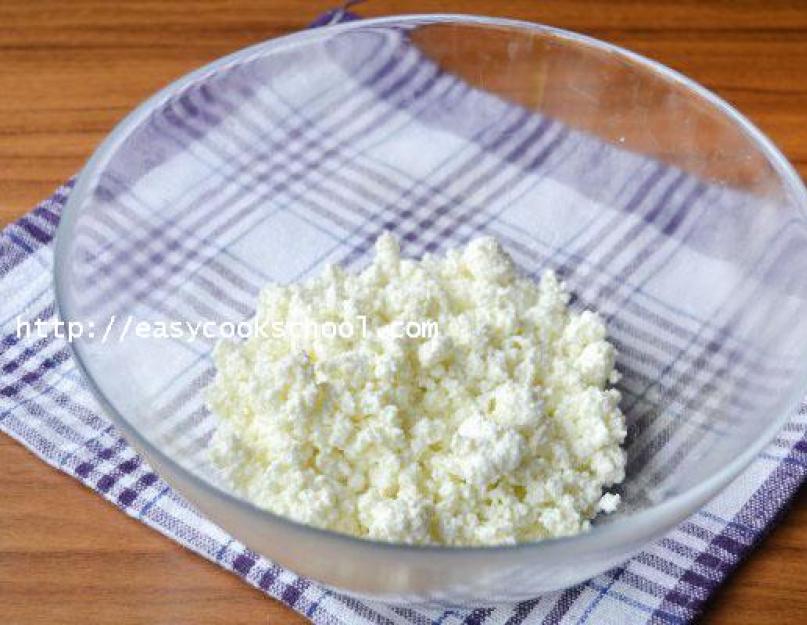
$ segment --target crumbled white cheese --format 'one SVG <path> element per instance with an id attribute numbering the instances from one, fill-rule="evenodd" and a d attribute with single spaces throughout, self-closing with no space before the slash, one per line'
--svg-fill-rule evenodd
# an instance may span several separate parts
<path id="1" fill-rule="evenodd" d="M 614 511 L 619 498 L 602 490 L 623 480 L 625 421 L 619 409 L 619 392 L 606 386 L 615 380 L 614 349 L 606 340 L 605 325 L 594 312 L 572 313 L 567 307 L 568 297 L 552 271 L 545 272 L 538 284 L 517 274 L 510 259 L 493 238 L 481 238 L 440 258 L 428 254 L 419 261 L 400 258 L 397 241 L 387 233 L 377 240 L 375 261 L 358 275 L 330 265 L 321 276 L 303 284 L 267 286 L 260 295 L 254 324 L 301 322 L 307 328 L 328 322 L 347 323 L 356 328 L 352 336 L 305 333 L 257 333 L 242 343 L 220 342 L 214 352 L 217 375 L 207 397 L 220 423 L 211 443 L 212 458 L 237 493 L 271 511 L 316 526 L 384 541 L 470 545 L 513 543 L 582 532 L 599 511 Z M 411 321 L 436 321 L 437 335 L 410 338 L 390 328 Z"/>
<path id="2" fill-rule="evenodd" d="M 601 511 L 608 514 L 614 512 L 617 508 L 619 504 L 620 500 L 620 495 L 615 493 L 605 493 L 602 497 L 597 508 Z"/>

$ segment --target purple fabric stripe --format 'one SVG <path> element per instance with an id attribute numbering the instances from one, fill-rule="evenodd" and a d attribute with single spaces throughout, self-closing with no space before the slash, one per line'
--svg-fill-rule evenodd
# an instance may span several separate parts
<path id="1" fill-rule="evenodd" d="M 377 625 L 397 625 L 395 622 L 375 611 L 367 604 L 348 596 L 339 594 L 333 594 L 334 598 L 347 607 L 358 616 L 362 617 Z"/>
<path id="2" fill-rule="evenodd" d="M 542 602 L 542 598 L 540 597 L 534 599 L 521 602 L 518 603 L 514 608 L 513 614 L 507 620 L 504 625 L 521 625 L 529 616 L 536 607 Z"/>
<path id="3" fill-rule="evenodd" d="M 33 345 L 25 347 L 21 353 L 10 359 L 3 365 L 3 373 L 11 373 L 51 342 L 53 335 L 50 335 L 46 338 L 40 339 Z M 22 332 L 18 334 L 15 322 L 15 326 L 13 331 L 3 336 L 0 342 L 0 356 L 5 356 L 15 347 L 21 343 L 25 334 Z M 54 306 L 52 302 L 31 317 L 30 322 L 37 319 L 48 320 L 54 315 Z"/>
<path id="4" fill-rule="evenodd" d="M 233 567 L 237 573 L 243 577 L 246 577 L 256 562 L 256 557 L 251 552 L 245 552 L 238 555 L 233 562 Z"/>
<path id="5" fill-rule="evenodd" d="M 0 233 L 0 277 L 10 272 L 31 253 L 40 247 L 50 242 L 53 238 L 58 220 L 52 222 L 54 227 L 44 230 L 38 226 L 33 226 L 37 234 L 32 236 L 31 244 L 27 250 L 21 250 L 18 244 L 13 241 L 14 229 L 31 227 L 30 218 L 25 216 L 19 220 L 5 226 Z M 67 195 L 75 183 L 75 179 L 70 179 L 49 198 L 45 200 L 33 209 L 32 213 L 49 212 L 54 206 L 59 213 Z"/>
<path id="6" fill-rule="evenodd" d="M 471 611 L 469 615 L 463 620 L 464 625 L 480 625 L 486 620 L 488 616 L 494 612 L 494 608 L 479 608 Z"/>
<path id="7" fill-rule="evenodd" d="M 34 223 L 30 217 L 25 216 L 16 222 L 18 226 L 25 230 L 28 234 L 41 244 L 45 245 L 51 241 L 53 237 L 53 232 L 45 232 Z"/>
<path id="8" fill-rule="evenodd" d="M 702 566 L 712 569 L 715 560 L 720 558 L 721 551 L 730 553 L 733 557 L 727 570 L 719 581 L 704 578 L 692 570 L 680 578 L 675 587 L 668 592 L 660 606 L 659 610 L 670 609 L 671 603 L 684 603 L 689 619 L 694 619 L 702 610 L 709 595 L 742 560 L 775 524 L 776 521 L 787 508 L 787 504 L 797 492 L 804 479 L 805 471 L 794 472 L 784 463 L 777 466 L 767 479 L 755 492 L 732 520 L 746 524 L 752 524 L 761 529 L 753 537 L 753 542 L 746 545 L 739 543 L 729 535 L 734 531 L 730 524 L 714 538 L 706 550 L 696 558 L 695 567 Z M 709 591 L 696 598 L 690 592 L 693 582 Z M 774 488 L 782 493 L 777 499 L 781 505 L 771 505 L 771 492 Z M 655 615 L 651 623 L 659 622 Z"/>
<path id="9" fill-rule="evenodd" d="M 654 186 L 660 181 L 667 171 L 660 163 L 656 163 L 653 167 L 651 174 L 643 180 L 636 190 L 623 205 L 622 210 L 627 213 L 634 213 L 644 203 Z M 603 223 L 594 235 L 588 237 L 588 243 L 578 249 L 576 254 L 583 255 L 589 254 L 600 245 L 602 240 L 618 225 L 613 219 Z M 558 269 L 559 274 L 569 279 L 580 271 L 580 266 L 572 263 L 563 263 Z M 614 245 L 607 256 L 612 256 L 622 250 L 622 246 Z"/>
<path id="10" fill-rule="evenodd" d="M 361 237 L 359 243 L 353 245 L 351 251 L 340 261 L 346 265 L 352 264 L 368 251 L 377 237 L 385 230 L 397 231 L 403 227 L 414 214 L 414 208 L 423 204 L 430 205 L 435 201 L 432 195 L 426 191 L 407 202 L 408 208 L 403 208 L 400 203 L 418 190 L 414 185 L 394 206 L 387 206 L 384 211 L 372 215 L 354 234 Z M 471 191 L 481 188 L 499 170 L 493 166 L 483 173 L 475 172 L 474 167 L 482 158 L 483 153 L 481 149 L 477 154 L 472 155 L 469 159 L 460 163 L 444 176 L 442 181 L 445 185 L 458 176 L 466 175 L 473 170 L 477 176 L 474 182 L 468 186 Z M 449 201 L 436 205 L 425 221 L 421 221 L 402 233 L 402 237 L 406 242 L 413 243 L 418 240 L 419 230 L 448 212 L 454 206 Z M 484 147 L 494 150 L 499 148 L 529 119 L 525 116 L 519 116 L 499 133 L 495 141 L 489 143 Z M 543 119 L 534 132 L 521 141 L 507 153 L 512 156 L 521 155 L 526 147 L 538 140 L 549 127 L 549 119 Z M 463 223 L 459 218 L 449 225 L 449 235 L 459 225 Z M 473 207 L 465 212 L 466 218 L 478 213 L 478 209 Z M 369 224 L 371 230 L 366 229 Z"/>
<path id="11" fill-rule="evenodd" d="M 319 16 L 309 24 L 309 28 L 313 28 L 325 26 L 338 23 L 344 23 L 361 19 L 358 15 L 350 11 L 341 8 L 327 11 Z M 346 3 L 348 6 L 355 3 Z"/>
<path id="12" fill-rule="evenodd" d="M 553 606 L 543 620 L 541 625 L 558 625 L 562 622 L 564 617 L 578 598 L 583 593 L 585 586 L 581 584 L 561 592 Z"/>
<path id="13" fill-rule="evenodd" d="M 698 201 L 706 191 L 706 186 L 702 184 L 696 184 L 679 205 L 674 205 L 671 201 L 678 190 L 687 182 L 692 180 L 681 171 L 663 192 L 661 197 L 646 215 L 646 221 L 653 223 L 658 220 L 659 216 L 671 208 L 675 214 L 692 213 L 697 206 Z M 646 244 L 624 268 L 622 274 L 622 279 L 626 281 L 635 272 L 640 268 L 646 268 L 646 264 L 656 250 L 656 246 L 664 241 L 664 235 L 660 232 Z M 613 249 L 612 254 L 605 257 L 604 263 L 608 264 L 618 254 L 644 229 L 638 224 L 622 237 Z M 613 281 L 608 287 L 601 289 L 595 298 L 609 299 L 614 293 L 615 289 Z M 621 298 L 620 305 L 627 301 L 630 294 L 635 293 L 635 289 Z M 663 265 L 663 259 L 656 260 L 657 266 Z M 666 221 L 660 226 L 663 230 Z"/>
<path id="14" fill-rule="evenodd" d="M 120 198 L 118 205 L 122 212 L 118 217 L 126 217 L 131 223 L 121 224 L 114 220 L 110 220 L 110 228 L 115 230 L 119 227 L 135 225 L 140 228 L 151 228 L 154 236 L 151 242 L 145 240 L 141 242 L 146 246 L 155 241 L 160 241 L 171 235 L 171 229 L 177 229 L 177 236 L 166 239 L 164 251 L 168 252 L 181 248 L 184 240 L 196 238 L 193 231 L 174 222 L 168 217 L 163 219 L 159 215 L 154 216 L 159 220 L 152 225 L 143 217 L 139 210 L 143 209 L 150 210 L 148 204 L 132 189 L 128 189 L 125 198 Z M 210 268 L 216 275 L 226 281 L 227 285 L 252 298 L 258 288 L 255 283 L 251 281 L 215 258 L 206 260 L 206 267 Z M 113 243 L 101 235 L 98 240 L 103 246 Z M 201 244 L 213 246 L 212 242 L 203 240 Z M 199 222 L 194 222 L 190 227 L 198 226 Z M 131 200 L 131 204 L 127 200 Z"/>
<path id="15" fill-rule="evenodd" d="M 698 391 L 693 392 L 684 409 L 694 406 L 696 401 L 706 384 L 729 378 L 732 374 L 731 369 L 742 357 L 742 353 L 735 349 L 729 349 L 729 357 L 725 359 L 725 363 L 705 378 L 701 384 L 697 385 Z M 642 464 L 642 459 L 646 460 L 664 446 L 671 431 L 672 423 L 666 427 L 640 452 L 635 455 L 629 462 L 628 471 L 634 470 Z M 679 394 L 685 389 L 690 388 L 702 371 L 706 363 L 701 356 L 693 365 L 678 376 L 675 384 L 669 393 Z M 683 460 L 685 447 L 697 439 L 698 433 L 694 430 L 690 437 L 684 441 L 671 462 L 667 464 L 666 469 L 670 470 Z M 726 324 L 727 328 L 735 325 L 743 306 L 740 306 Z M 754 298 L 761 287 L 749 291 L 745 301 L 750 301 Z M 718 352 L 723 352 L 726 346 L 724 344 L 718 347 Z M 699 331 L 695 338 L 701 338 L 702 334 Z M 764 267 L 763 262 L 759 265 Z M 705 328 L 701 327 L 701 331 Z"/>
<path id="16" fill-rule="evenodd" d="M 58 226 L 59 220 L 59 214 L 51 210 L 45 205 L 41 205 L 35 209 L 34 208 L 33 214 L 35 214 L 50 224 L 55 227 Z"/>
<path id="17" fill-rule="evenodd" d="M 189 263 L 199 260 L 201 255 L 198 248 L 194 248 L 180 244 L 178 239 L 174 239 L 163 252 L 157 251 L 139 261 L 131 257 L 140 252 L 136 247 L 129 251 L 127 262 L 108 265 L 105 269 L 98 268 L 104 276 L 112 278 L 120 274 L 126 276 L 123 280 L 113 281 L 110 289 L 103 291 L 87 305 L 91 310 L 103 303 L 115 301 L 114 291 L 121 288 L 122 284 L 133 286 L 148 275 L 154 279 L 144 284 L 141 288 L 130 295 L 129 301 L 149 300 L 154 302 L 162 300 L 160 296 L 171 292 L 175 286 L 172 282 L 159 280 L 161 276 L 183 274 L 220 302 L 229 306 L 231 310 L 245 317 L 251 314 L 251 308 L 245 303 L 236 299 L 225 293 L 222 287 L 205 277 L 201 272 L 205 267 L 214 271 L 223 277 L 231 273 L 221 263 L 214 261 L 205 262 L 199 270 L 191 274 L 182 271 Z M 184 301 L 206 319 L 215 319 L 219 317 L 215 311 L 199 299 L 186 293 Z M 122 267 L 128 267 L 132 270 L 127 274 Z M 172 262 L 168 262 L 168 254 L 171 254 Z M 113 312 L 120 313 L 124 309 L 117 309 Z M 158 266 L 159 274 L 153 275 Z M 97 236 L 102 237 L 101 233 L 94 231 Z M 256 286 L 253 291 L 253 295 L 258 291 Z M 177 253 L 181 246 L 183 253 Z M 131 221 L 138 221 L 134 216 Z"/>
<path id="18" fill-rule="evenodd" d="M 729 366 L 735 366 L 738 361 L 742 361 L 745 354 L 736 348 L 728 350 L 730 355 L 712 376 L 705 379 L 701 387 L 701 391 L 707 385 L 714 383 L 727 375 Z M 691 367 L 685 371 L 686 375 L 677 381 L 677 388 L 687 385 L 694 376 L 702 372 L 704 367 L 708 363 L 704 360 L 705 356 L 701 354 L 693 363 Z M 707 342 L 711 352 L 711 356 L 724 351 L 727 346 L 726 344 L 715 344 L 713 340 Z M 700 340 L 705 328 L 702 326 L 698 333 L 692 338 Z M 700 396 L 695 394 L 689 401 L 686 406 L 688 408 L 694 405 L 695 398 Z M 724 326 L 731 327 L 736 321 L 736 317 L 732 317 Z M 748 294 L 748 302 L 756 295 L 755 289 Z M 694 339 L 690 344 L 694 344 Z"/>
<path id="19" fill-rule="evenodd" d="M 0 395 L 8 398 L 15 397 L 24 386 L 32 385 L 39 380 L 48 372 L 56 368 L 61 364 L 69 360 L 70 356 L 68 348 L 63 348 L 40 362 L 36 369 L 27 371 L 20 376 L 19 380 L 13 383 L 4 385 L 0 388 Z"/>

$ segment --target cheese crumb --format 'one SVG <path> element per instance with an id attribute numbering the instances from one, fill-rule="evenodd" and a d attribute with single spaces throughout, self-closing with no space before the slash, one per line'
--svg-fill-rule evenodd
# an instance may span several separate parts
<path id="1" fill-rule="evenodd" d="M 255 333 L 242 343 L 221 341 L 213 351 L 217 374 L 208 391 L 208 404 L 219 423 L 210 445 L 211 458 L 235 492 L 269 511 L 318 527 L 377 540 L 417 544 L 474 545 L 508 544 L 574 534 L 587 530 L 596 513 L 616 510 L 619 497 L 602 491 L 624 479 L 625 453 L 621 447 L 626 433 L 618 391 L 607 386 L 616 380 L 614 348 L 597 313 L 569 311 L 567 294 L 553 272 L 546 271 L 538 283 L 517 274 L 512 261 L 493 237 L 480 238 L 439 258 L 428 254 L 418 261 L 401 258 L 397 241 L 386 233 L 376 241 L 374 262 L 358 274 L 330 265 L 321 276 L 302 284 L 267 286 L 260 295 L 253 327 L 294 322 L 308 329 L 328 323 L 354 328 L 352 335 L 325 333 Z M 411 321 L 436 323 L 437 332 L 428 336 L 401 336 L 400 327 Z"/>

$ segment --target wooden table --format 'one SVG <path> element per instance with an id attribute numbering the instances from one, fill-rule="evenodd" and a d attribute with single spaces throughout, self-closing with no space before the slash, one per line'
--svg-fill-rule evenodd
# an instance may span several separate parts
<path id="1" fill-rule="evenodd" d="M 109 130 L 135 104 L 172 79 L 232 50 L 303 27 L 334 0 L 200 1 L 0 0 L 0 224 L 21 215 L 78 169 Z M 10 624 L 57 623 L 194 623 L 300 623 L 304 619 L 230 575 L 130 519 L 68 477 L 48 467 L 5 436 L 0 438 L 0 622 Z M 419 2 L 376 0 L 358 8 L 363 15 L 450 11 L 518 17 L 584 32 L 638 51 L 686 73 L 733 102 L 777 142 L 803 175 L 807 175 L 807 2 L 676 0 L 641 1 L 475 0 L 423 0 Z M 802 492 L 780 525 L 719 593 L 702 622 L 713 624 L 805 623 L 807 611 L 807 493 Z"/>

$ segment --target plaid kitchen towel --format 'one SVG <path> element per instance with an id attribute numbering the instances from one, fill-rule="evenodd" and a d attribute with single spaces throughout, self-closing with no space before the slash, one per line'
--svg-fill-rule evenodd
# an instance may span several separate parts
<path id="1" fill-rule="evenodd" d="M 105 417 L 72 360 L 67 344 L 60 338 L 17 337 L 16 319 L 50 319 L 54 313 L 52 285 L 53 237 L 72 181 L 20 220 L 5 228 L 0 239 L 0 312 L 3 338 L 0 348 L 0 428 L 51 465 L 71 475 L 132 516 L 243 578 L 317 623 L 433 624 L 444 623 L 690 623 L 709 596 L 769 529 L 802 483 L 807 472 L 807 411 L 794 414 L 777 438 L 734 483 L 702 510 L 628 562 L 575 587 L 517 603 L 470 610 L 453 609 L 399 608 L 335 594 L 254 554 L 194 510 L 143 462 Z M 384 178 L 388 193 L 410 195 L 419 220 L 447 219 L 448 209 L 430 198 L 447 193 L 473 209 L 451 228 L 443 230 L 464 240 L 478 227 L 493 227 L 524 267 L 532 261 L 523 249 L 533 250 L 541 234 L 530 231 L 531 217 L 524 209 L 541 192 L 584 212 L 589 204 L 566 189 L 563 181 L 588 175 L 588 184 L 613 188 L 620 228 L 603 216 L 592 218 L 593 229 L 579 240 L 547 241 L 547 261 L 566 276 L 585 264 L 581 258 L 612 258 L 619 253 L 625 237 L 653 237 L 645 249 L 642 267 L 625 266 L 625 285 L 593 270 L 585 277 L 591 286 L 574 290 L 586 302 L 595 300 L 604 312 L 629 289 L 639 315 L 651 315 L 677 338 L 675 363 L 653 373 L 653 362 L 625 377 L 635 380 L 651 379 L 642 394 L 664 393 L 652 384 L 653 375 L 665 375 L 665 389 L 691 388 L 698 398 L 708 398 L 725 370 L 712 371 L 707 381 L 694 345 L 701 339 L 713 353 L 737 340 L 710 319 L 696 319 L 683 303 L 675 310 L 653 288 L 660 280 L 630 279 L 629 272 L 651 271 L 654 257 L 668 242 L 693 254 L 707 255 L 711 241 L 684 234 L 712 229 L 690 229 L 689 214 L 701 225 L 715 215 L 698 207 L 723 204 L 736 209 L 735 224 L 753 220 L 740 197 L 725 189 L 712 189 L 676 170 L 594 142 L 591 138 L 505 103 L 497 102 L 400 50 L 404 36 L 385 39 L 385 48 L 373 50 L 373 59 L 384 71 L 354 67 L 335 50 L 334 61 L 358 78 L 354 89 L 372 100 L 362 102 L 362 115 L 398 114 L 418 99 L 406 96 L 406 89 L 451 95 L 453 119 L 429 119 L 428 112 L 407 110 L 408 133 L 374 134 L 373 124 L 364 126 L 362 142 L 368 158 L 392 160 L 374 172 Z M 432 249 L 415 230 L 387 221 L 380 223 L 323 195 L 317 208 L 332 218 L 342 262 L 351 263 L 381 228 L 393 228 L 408 242 Z M 312 104 L 313 116 L 300 115 L 307 129 L 288 128 L 287 142 L 305 141 L 305 151 L 322 160 L 347 149 L 324 143 L 339 141 L 325 111 L 333 104 Z M 446 147 L 458 141 L 485 149 L 470 149 L 440 183 L 433 175 L 442 165 L 435 160 L 445 146 L 436 145 L 432 155 L 415 154 L 406 139 L 420 128 L 447 127 Z M 686 441 L 646 439 L 631 456 L 634 462 L 672 447 L 671 462 L 703 429 L 693 428 Z M 218 131 L 183 128 L 191 141 L 205 142 Z M 290 187 L 303 173 L 278 167 L 281 186 Z M 616 327 L 614 336 L 630 351 L 631 329 Z M 498 123 L 507 125 L 507 142 L 492 141 L 503 134 L 485 130 Z M 680 408 L 697 421 L 701 413 L 690 401 Z M 632 388 L 623 388 L 629 402 L 643 400 Z M 421 181 L 421 188 L 401 188 L 400 180 Z M 710 427 L 707 410 L 699 427 Z M 292 220 L 292 208 L 277 211 Z M 752 402 L 754 398 L 740 395 L 735 401 Z M 195 409 L 189 399 L 181 410 Z"/>

